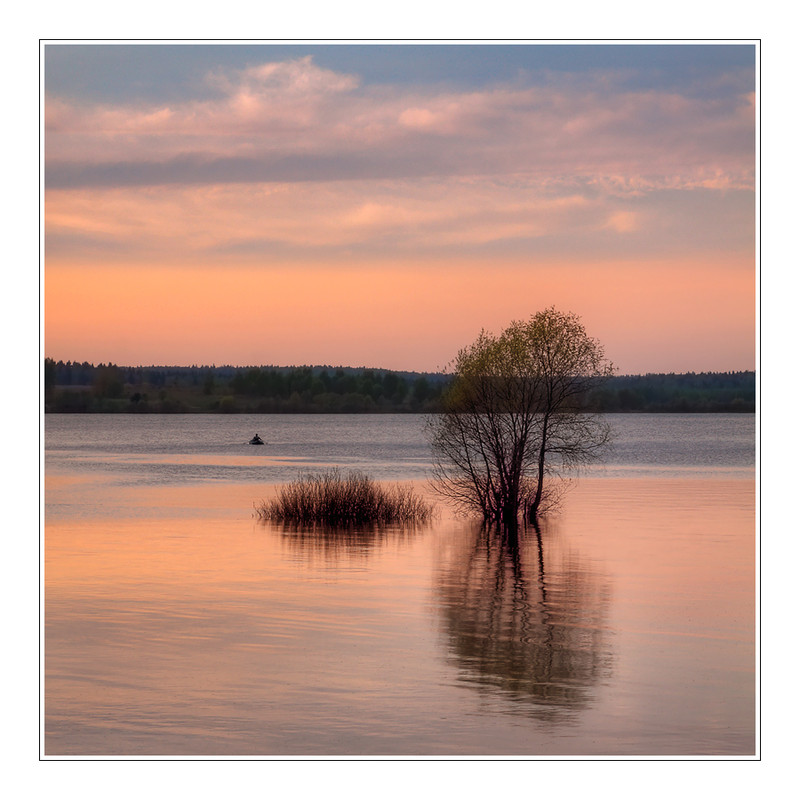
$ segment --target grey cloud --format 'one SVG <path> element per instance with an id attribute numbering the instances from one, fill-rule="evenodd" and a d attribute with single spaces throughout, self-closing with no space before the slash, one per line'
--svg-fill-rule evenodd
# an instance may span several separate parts
<path id="1" fill-rule="evenodd" d="M 46 164 L 45 183 L 47 189 L 64 189 L 159 185 L 180 185 L 222 183 L 290 182 L 383 179 L 466 174 L 471 170 L 468 165 L 435 153 L 367 153 L 360 154 L 346 153 L 270 156 L 259 158 L 228 157 L 207 159 L 193 156 L 180 156 L 160 162 L 148 161 L 116 161 L 99 163 L 70 161 L 58 161 Z"/>
<path id="2" fill-rule="evenodd" d="M 136 242 L 122 241 L 118 238 L 82 232 L 66 231 L 46 231 L 44 240 L 45 254 L 49 256 L 56 254 L 63 256 L 72 254 L 110 256 L 120 253 L 130 254 L 132 246 L 136 246 Z"/>

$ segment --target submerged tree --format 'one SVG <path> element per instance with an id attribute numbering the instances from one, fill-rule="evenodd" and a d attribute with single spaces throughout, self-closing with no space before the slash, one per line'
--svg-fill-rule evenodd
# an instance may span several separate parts
<path id="1" fill-rule="evenodd" d="M 459 352 L 454 365 L 454 379 L 444 399 L 444 412 L 430 419 L 429 430 L 434 453 L 434 476 L 440 492 L 464 507 L 480 513 L 487 522 L 515 525 L 521 511 L 532 521 L 542 512 L 547 494 L 545 479 L 594 460 L 610 439 L 610 428 L 601 418 L 584 410 L 587 392 L 614 371 L 599 341 L 588 336 L 578 316 L 551 308 L 532 316 L 528 322 L 514 322 L 497 337 L 483 331 L 473 344 Z"/>

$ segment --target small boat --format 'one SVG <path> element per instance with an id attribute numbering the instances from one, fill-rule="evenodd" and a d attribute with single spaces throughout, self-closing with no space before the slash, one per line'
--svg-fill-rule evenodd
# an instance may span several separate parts
<path id="1" fill-rule="evenodd" d="M 250 445 L 262 445 L 266 444 L 264 442 L 258 434 L 256 434 L 249 442 Z"/>

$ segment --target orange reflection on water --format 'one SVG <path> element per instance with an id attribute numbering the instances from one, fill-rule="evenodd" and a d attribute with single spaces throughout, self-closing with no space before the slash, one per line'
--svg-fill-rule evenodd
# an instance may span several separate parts
<path id="1" fill-rule="evenodd" d="M 640 616 L 643 608 L 648 608 L 647 622 L 652 626 L 655 617 L 667 629 L 702 632 L 706 635 L 727 635 L 753 642 L 755 619 L 755 556 L 756 552 L 755 483 L 747 480 L 611 479 L 582 481 L 580 489 L 568 498 L 560 524 L 579 534 L 574 541 L 583 553 L 611 564 L 619 580 L 616 592 L 631 621 Z"/>
<path id="2" fill-rule="evenodd" d="M 84 496 L 140 512 L 119 518 L 98 505 L 93 516 L 59 513 L 55 502 L 82 490 L 73 484 L 55 483 L 48 497 L 54 508 L 45 530 L 45 679 L 46 752 L 94 754 L 481 754 L 745 754 L 754 752 L 755 547 L 753 483 L 727 480 L 584 479 L 565 497 L 561 513 L 543 523 L 540 538 L 529 532 L 511 547 L 469 523 L 444 515 L 434 526 L 413 531 L 299 531 L 258 523 L 251 505 L 269 488 L 231 485 L 147 488 L 95 487 Z"/>

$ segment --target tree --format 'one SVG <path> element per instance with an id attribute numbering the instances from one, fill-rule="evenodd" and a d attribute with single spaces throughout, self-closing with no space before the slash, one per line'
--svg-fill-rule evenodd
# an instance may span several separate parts
<path id="1" fill-rule="evenodd" d="M 443 412 L 430 418 L 428 428 L 434 455 L 434 482 L 442 494 L 468 509 L 479 512 L 486 521 L 515 526 L 521 511 L 533 522 L 546 506 L 547 488 L 544 481 L 596 459 L 610 439 L 610 428 L 599 416 L 585 412 L 585 397 L 601 380 L 613 373 L 613 365 L 605 359 L 604 349 L 598 341 L 588 336 L 578 316 L 551 308 L 533 315 L 528 322 L 514 322 L 497 337 L 484 331 L 472 345 L 460 351 L 454 362 L 454 378 L 443 399 Z"/>
<path id="2" fill-rule="evenodd" d="M 123 396 L 124 387 L 121 370 L 114 364 L 110 363 L 106 366 L 100 364 L 95 372 L 94 379 L 92 384 L 94 393 L 97 397 L 104 398 L 119 398 Z"/>

